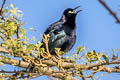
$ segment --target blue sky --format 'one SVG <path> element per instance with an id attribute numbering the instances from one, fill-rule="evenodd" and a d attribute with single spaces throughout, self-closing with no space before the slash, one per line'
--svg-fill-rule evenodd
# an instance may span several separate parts
<path id="1" fill-rule="evenodd" d="M 37 37 L 37 41 L 41 41 L 40 34 L 43 34 L 45 30 L 49 25 L 58 20 L 59 20 L 63 12 L 66 8 L 73 8 L 79 5 L 81 6 L 81 8 L 83 11 L 77 15 L 76 23 L 77 25 L 77 40 L 75 45 L 73 49 L 71 50 L 74 50 L 79 46 L 85 45 L 88 50 L 95 50 L 98 52 L 100 51 L 105 52 L 105 53 L 110 55 L 112 52 L 112 48 L 116 49 L 120 48 L 120 36 L 119 38 L 120 32 L 120 24 L 117 24 L 115 20 L 98 1 L 99 0 L 9 0 L 8 2 L 7 0 L 7 5 L 11 3 L 15 4 L 16 5 L 14 6 L 23 11 L 24 17 L 23 15 L 23 20 L 25 23 L 25 25 L 23 26 L 27 31 L 27 36 L 30 37 L 32 35 L 36 37 Z M 120 14 L 120 0 L 106 0 L 106 1 L 111 8 L 113 10 L 117 12 L 117 14 Z M 113 80 L 116 78 L 116 80 L 120 79 L 119 75 L 118 74 L 114 74 L 110 75 L 105 74 L 101 79 L 102 80 L 107 80 L 109 77 L 109 80 Z M 30 26 L 37 30 L 37 32 L 33 32 L 29 31 Z M 49 80 L 48 78 L 43 76 L 44 77 L 40 77 L 39 80 Z M 116 76 L 116 77 L 111 76 L 113 75 Z M 38 79 L 34 79 L 32 80 L 36 80 Z M 1 3 L 2 0 L 0 2 Z"/>

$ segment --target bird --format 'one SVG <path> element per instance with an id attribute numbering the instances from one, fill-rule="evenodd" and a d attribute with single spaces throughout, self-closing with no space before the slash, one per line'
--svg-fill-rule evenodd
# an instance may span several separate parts
<path id="1" fill-rule="evenodd" d="M 49 51 L 51 55 L 56 55 L 55 50 L 55 48 L 60 48 L 61 50 L 62 51 L 67 52 L 72 49 L 72 48 L 74 45 L 76 41 L 76 17 L 78 13 L 82 11 L 83 10 L 76 10 L 81 6 L 78 6 L 74 8 L 69 8 L 65 9 L 60 19 L 54 23 L 49 26 L 45 31 L 44 34 L 47 35 L 49 34 L 50 37 L 48 39 L 48 45 Z M 45 48 L 46 48 L 46 46 L 44 42 L 43 43 L 43 39 L 42 41 L 43 45 L 40 47 Z"/>

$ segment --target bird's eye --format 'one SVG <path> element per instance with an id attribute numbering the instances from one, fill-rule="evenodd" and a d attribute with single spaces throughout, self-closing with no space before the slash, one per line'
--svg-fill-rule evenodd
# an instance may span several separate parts
<path id="1" fill-rule="evenodd" d="M 68 11 L 69 14 L 72 14 L 74 12 L 72 11 Z"/>

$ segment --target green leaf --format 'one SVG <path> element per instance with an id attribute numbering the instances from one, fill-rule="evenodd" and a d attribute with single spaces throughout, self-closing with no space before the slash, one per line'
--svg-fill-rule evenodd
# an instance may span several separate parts
<path id="1" fill-rule="evenodd" d="M 13 8 L 14 8 L 14 6 L 11 2 L 10 7 Z"/>
<path id="2" fill-rule="evenodd" d="M 109 63 L 109 59 L 108 56 L 107 56 L 103 54 L 102 57 L 105 59 L 106 63 Z"/>
<path id="3" fill-rule="evenodd" d="M 30 44 L 27 46 L 27 50 L 31 50 L 35 48 L 35 45 L 34 44 Z"/>
<path id="4" fill-rule="evenodd" d="M 24 28 L 21 27 L 20 30 L 22 36 L 24 36 L 26 34 L 26 30 L 25 32 Z"/>
<path id="5" fill-rule="evenodd" d="M 93 50 L 87 53 L 87 55 L 91 58 L 95 58 L 93 57 L 97 55 L 95 50 Z"/>
<path id="6" fill-rule="evenodd" d="M 36 39 L 33 35 L 32 40 L 33 41 L 34 41 L 35 43 Z"/>
<path id="7" fill-rule="evenodd" d="M 33 30 L 32 26 L 30 29 L 29 27 L 29 30 Z"/>
<path id="8" fill-rule="evenodd" d="M 77 54 L 78 54 L 82 51 L 83 47 L 81 46 L 80 45 L 77 49 Z"/>
<path id="9" fill-rule="evenodd" d="M 98 56 L 96 55 L 98 55 L 95 50 L 93 50 L 87 53 L 87 54 L 90 60 L 90 62 L 93 62 L 98 60 Z"/>

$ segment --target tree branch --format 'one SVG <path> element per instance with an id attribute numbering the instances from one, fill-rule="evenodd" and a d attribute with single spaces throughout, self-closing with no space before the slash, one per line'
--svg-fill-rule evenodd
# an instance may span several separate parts
<path id="1" fill-rule="evenodd" d="M 40 70 L 39 75 L 43 74 L 41 75 L 46 75 L 58 78 L 66 80 L 78 80 L 71 75 L 65 75 L 65 72 L 60 72 L 49 67 L 41 67 L 40 65 L 39 70 L 39 72 Z M 28 68 L 30 64 L 30 63 L 27 62 L 14 59 L 3 57 L 5 56 L 0 56 L 0 61 L 6 64 L 8 64 L 20 67 L 24 68 Z M 37 74 L 38 74 L 38 73 L 37 72 Z"/>
<path id="2" fill-rule="evenodd" d="M 12 51 L 7 49 L 0 46 L 0 52 L 3 53 L 8 53 L 8 54 L 12 52 Z"/>
<path id="3" fill-rule="evenodd" d="M 72 75 L 65 76 L 67 75 L 64 74 L 68 72 L 64 71 L 59 71 L 55 70 L 50 67 L 44 67 L 38 66 L 39 68 L 39 72 L 40 70 L 39 75 L 46 75 L 62 79 L 64 79 L 71 78 L 68 80 L 78 80 L 76 78 L 72 77 Z M 86 70 L 98 70 L 98 67 L 103 65 L 107 65 L 108 63 L 96 64 L 91 64 L 93 65 L 90 64 L 86 65 L 82 64 L 78 64 L 66 62 L 62 62 L 62 65 L 60 65 L 64 68 L 71 68 L 75 69 L 77 66 L 79 69 Z M 30 63 L 23 61 L 18 60 L 4 57 L 5 56 L 0 56 L 0 61 L 6 64 L 8 64 L 21 67 L 26 68 L 28 68 L 30 64 Z M 108 72 L 120 72 L 120 69 L 112 68 L 108 67 L 105 67 L 99 71 Z M 46 64 L 50 66 L 54 66 L 58 64 L 57 63 L 51 60 L 45 60 L 41 62 L 43 63 L 41 64 Z M 117 62 L 109 62 L 110 65 L 111 64 L 120 64 L 120 61 L 115 61 Z M 69 74 L 72 74 L 72 72 L 69 72 Z M 38 74 L 37 72 L 36 74 Z"/>
<path id="4" fill-rule="evenodd" d="M 3 14 L 3 8 L 5 4 L 6 0 L 3 0 L 2 7 L 1 5 L 0 12 L 0 16 L 4 15 Z"/>
<path id="5" fill-rule="evenodd" d="M 29 63 L 24 61 L 22 61 L 15 59 L 7 58 L 9 57 L 0 56 L 0 61 L 6 64 L 8 64 L 20 67 L 24 68 L 28 68 L 29 67 Z"/>
<path id="6" fill-rule="evenodd" d="M 91 70 L 92 67 L 93 70 L 97 68 L 93 68 L 95 67 L 104 66 L 102 65 L 106 65 L 110 64 L 108 65 L 113 64 L 120 64 L 120 61 L 113 61 L 108 63 L 104 62 L 100 64 L 101 63 L 95 64 L 86 64 L 88 65 L 83 64 L 79 64 L 67 62 L 62 62 L 62 65 L 60 65 L 64 68 L 74 68 L 79 67 L 79 69 L 86 69 Z M 0 56 L 0 61 L 4 63 L 16 66 L 20 67 L 27 68 L 29 67 L 30 63 L 27 62 L 14 59 L 3 57 L 5 56 Z M 56 66 L 57 64 L 57 63 L 51 60 L 44 60 L 43 59 L 42 64 L 45 64 L 51 66 Z M 112 70 L 112 72 L 120 72 L 120 69 L 112 68 L 108 68 Z M 108 69 L 105 68 L 104 70 L 106 70 L 103 72 L 108 72 Z M 42 67 L 42 65 L 38 66 L 41 67 Z"/>
<path id="7" fill-rule="evenodd" d="M 107 10 L 116 20 L 119 24 L 120 22 L 120 20 L 115 12 L 111 10 L 108 6 L 103 0 L 99 0 L 99 1 Z"/>

